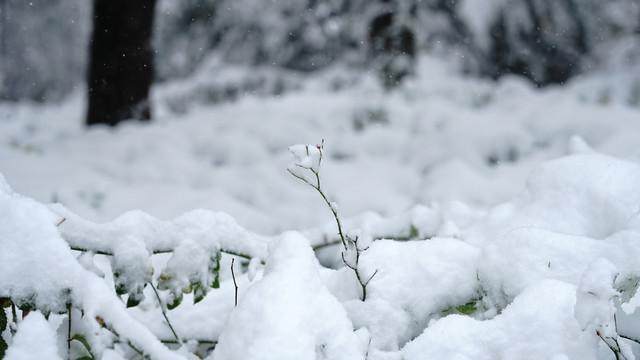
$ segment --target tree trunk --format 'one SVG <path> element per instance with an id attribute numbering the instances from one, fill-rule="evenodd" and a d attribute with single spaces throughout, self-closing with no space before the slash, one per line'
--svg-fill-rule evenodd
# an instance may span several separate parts
<path id="1" fill-rule="evenodd" d="M 88 107 L 86 125 L 103 124 L 114 126 L 121 121 L 131 119 L 146 121 L 151 120 L 151 110 L 148 96 L 153 77 L 153 52 L 151 46 L 151 37 L 156 0 L 94 0 L 94 24 L 90 47 L 90 56 L 88 76 Z"/>

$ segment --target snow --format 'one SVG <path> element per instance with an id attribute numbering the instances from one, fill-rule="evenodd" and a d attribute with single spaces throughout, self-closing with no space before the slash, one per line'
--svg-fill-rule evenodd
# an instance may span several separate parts
<path id="1" fill-rule="evenodd" d="M 616 267 L 612 263 L 605 259 L 598 259 L 584 272 L 578 288 L 575 309 L 576 317 L 580 325 L 583 330 L 595 326 L 598 332 L 606 337 L 616 337 L 615 321 L 614 319 L 616 310 L 613 300 L 620 295 L 612 286 L 618 274 Z"/>
<path id="2" fill-rule="evenodd" d="M 513 76 L 491 83 L 456 75 L 448 64 L 425 56 L 417 63 L 417 76 L 393 92 L 383 92 L 371 74 L 352 74 L 340 66 L 299 81 L 299 90 L 276 97 L 244 96 L 235 102 L 215 105 L 185 102 L 181 114 L 168 101 L 172 94 L 188 92 L 197 85 L 187 81 L 155 88 L 156 119 L 150 124 L 127 123 L 115 129 L 81 127 L 83 100 L 80 94 L 59 105 L 0 104 L 0 295 L 37 308 L 15 324 L 8 308 L 10 327 L 1 334 L 9 344 L 7 358 L 66 358 L 67 304 L 74 304 L 72 330 L 84 334 L 98 359 L 130 359 L 139 356 L 128 343 L 156 359 L 408 359 L 613 359 L 612 344 L 629 359 L 640 356 L 640 346 L 624 337 L 640 338 L 637 284 L 640 277 L 640 151 L 637 146 L 640 112 L 616 97 L 604 103 L 589 95 L 613 86 L 595 74 L 563 86 L 539 90 Z M 339 214 L 344 232 L 352 240 L 358 238 L 358 250 L 341 246 L 332 209 Z M 314 171 L 320 173 L 326 201 L 286 170 L 315 183 Z M 197 303 L 194 287 L 219 281 L 219 288 L 209 287 Z M 354 271 L 343 262 L 359 271 L 368 291 L 366 301 Z M 171 311 L 165 306 L 178 296 L 183 302 Z M 133 298 L 141 304 L 127 309 L 125 304 Z M 332 84 L 340 79 L 346 85 L 338 91 Z M 469 13 L 479 4 L 465 0 Z M 251 76 L 235 67 L 239 77 Z"/>
<path id="3" fill-rule="evenodd" d="M 42 359 L 61 360 L 62 358 L 58 355 L 55 334 L 53 330 L 40 312 L 33 312 L 19 324 L 15 337 L 13 339 L 13 344 L 7 352 L 4 359 L 9 360 L 38 360 Z"/>
<path id="4" fill-rule="evenodd" d="M 242 298 L 236 311 L 229 317 L 227 325 L 212 356 L 213 359 L 336 359 L 359 359 L 363 357 L 364 351 L 344 308 L 322 283 L 319 274 L 319 264 L 306 239 L 300 233 L 288 232 L 273 241 L 270 247 L 263 279 L 255 283 Z"/>
<path id="5" fill-rule="evenodd" d="M 452 315 L 434 322 L 419 336 L 403 348 L 402 353 L 406 360 L 430 358 L 457 359 L 598 359 L 595 334 L 582 332 L 573 314 L 573 305 L 575 301 L 575 287 L 567 283 L 554 280 L 545 280 L 529 287 L 520 294 L 501 314 L 490 320 L 482 321 L 459 315 Z"/>

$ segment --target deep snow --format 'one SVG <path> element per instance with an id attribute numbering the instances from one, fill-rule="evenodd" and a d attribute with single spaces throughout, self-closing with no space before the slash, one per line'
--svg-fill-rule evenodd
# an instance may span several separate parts
<path id="1" fill-rule="evenodd" d="M 640 338 L 635 288 L 640 276 L 640 184 L 640 111 L 614 98 L 607 101 L 592 95 L 609 90 L 613 82 L 594 75 L 557 88 L 537 90 L 518 78 L 507 78 L 495 84 L 459 76 L 439 60 L 422 58 L 417 78 L 391 94 L 379 89 L 372 74 L 351 74 L 340 67 L 300 82 L 301 90 L 270 99 L 249 94 L 236 102 L 214 106 L 189 102 L 186 114 L 172 113 L 166 100 L 189 84 L 155 89 L 157 120 L 151 124 L 129 123 L 115 129 L 82 127 L 82 99 L 79 95 L 58 106 L 0 105 L 0 171 L 6 179 L 0 180 L 0 297 L 31 298 L 41 310 L 64 310 L 69 299 L 84 310 L 86 324 L 73 329 L 86 335 L 96 355 L 106 360 L 137 357 L 125 343 L 113 343 L 114 332 L 154 358 L 193 358 L 200 351 L 214 359 L 615 359 L 609 346 L 618 346 L 627 359 L 640 355 L 639 345 L 618 335 Z M 37 311 L 2 336 L 11 343 L 8 357 L 66 358 L 66 316 L 51 315 L 47 322 Z M 286 172 L 291 160 L 321 172 L 322 187 L 340 215 L 346 234 L 364 244 L 358 269 L 369 281 L 365 302 L 353 270 L 343 265 L 335 220 L 318 193 Z M 184 346 L 168 348 L 159 341 L 173 339 L 153 292 L 145 283 L 162 277 L 161 299 L 169 301 L 195 281 L 210 283 L 218 275 L 222 283 L 195 305 L 190 294 L 168 316 Z M 145 295 L 140 305 L 127 310 L 112 289 L 114 282 Z M 229 253 L 241 253 L 255 260 L 236 257 L 237 307 Z M 218 250 L 223 252 L 219 273 L 212 270 Z M 324 138 L 323 159 L 319 167 L 316 148 Z M 94 250 L 82 255 L 68 247 Z M 353 267 L 353 248 L 345 257 Z"/>

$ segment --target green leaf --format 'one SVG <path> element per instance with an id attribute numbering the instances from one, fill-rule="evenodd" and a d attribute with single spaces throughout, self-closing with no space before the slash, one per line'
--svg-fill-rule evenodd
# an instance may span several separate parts
<path id="1" fill-rule="evenodd" d="M 87 356 L 85 356 L 81 357 L 74 360 L 95 360 L 95 358 Z"/>
<path id="2" fill-rule="evenodd" d="M 5 313 L 4 307 L 0 307 L 0 359 L 3 359 L 5 355 L 6 350 L 8 349 L 8 345 L 2 337 L 1 335 L 7 327 L 8 323 L 6 312 Z"/>
<path id="3" fill-rule="evenodd" d="M 451 307 L 448 307 L 441 312 L 445 315 L 448 315 L 453 313 L 453 307 L 449 306 Z"/>
<path id="4" fill-rule="evenodd" d="M 6 329 L 8 322 L 6 313 L 4 309 L 0 309 L 0 334 Z"/>
<path id="5" fill-rule="evenodd" d="M 123 295 L 127 293 L 127 288 L 125 284 L 123 283 L 116 283 L 115 286 L 115 290 L 118 295 Z"/>
<path id="6" fill-rule="evenodd" d="M 221 266 L 220 261 L 221 263 L 221 252 L 219 251 L 213 256 L 211 256 L 209 264 L 209 272 L 213 275 L 214 279 L 211 284 L 212 288 L 216 289 L 220 287 L 220 280 L 219 278 Z"/>
<path id="7" fill-rule="evenodd" d="M 10 298 L 6 297 L 4 298 L 0 298 L 0 308 L 6 308 L 10 306 L 11 306 L 12 303 Z"/>
<path id="8" fill-rule="evenodd" d="M 207 293 L 207 289 L 206 287 L 201 285 L 199 282 L 194 285 L 194 304 L 199 302 L 205 297 Z"/>
<path id="9" fill-rule="evenodd" d="M 409 239 L 414 239 L 419 237 L 419 231 L 412 223 L 410 227 Z"/>
<path id="10" fill-rule="evenodd" d="M 5 357 L 5 353 L 8 348 L 8 346 L 7 344 L 1 336 L 0 337 L 0 359 L 2 359 Z"/>
<path id="11" fill-rule="evenodd" d="M 19 303 L 18 302 L 18 307 L 21 311 L 26 312 L 28 312 L 36 310 L 35 300 L 35 296 L 31 296 L 26 299 L 21 299 Z"/>
<path id="12" fill-rule="evenodd" d="M 172 299 L 168 300 L 167 303 L 167 307 L 170 311 L 178 306 L 179 306 L 183 299 L 183 295 L 182 293 L 178 293 L 176 297 L 176 294 L 173 294 Z"/>
<path id="13" fill-rule="evenodd" d="M 92 360 L 96 359 L 95 358 L 93 354 L 92 355 L 91 347 L 87 340 L 85 336 L 81 334 L 76 334 L 71 337 L 71 340 L 75 340 L 81 343 L 89 354 L 89 356 L 85 356 L 75 360 L 87 359 Z"/>
<path id="14" fill-rule="evenodd" d="M 136 296 L 130 295 L 127 300 L 126 306 L 127 308 L 134 307 L 140 304 L 142 300 L 142 298 Z"/>
<path id="15" fill-rule="evenodd" d="M 461 313 L 466 315 L 470 315 L 476 311 L 477 311 L 476 302 L 477 301 L 471 301 L 461 306 L 457 306 L 456 309 L 457 310 Z"/>

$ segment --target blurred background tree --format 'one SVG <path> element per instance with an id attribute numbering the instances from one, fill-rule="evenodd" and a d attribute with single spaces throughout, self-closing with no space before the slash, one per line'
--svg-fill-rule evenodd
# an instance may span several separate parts
<path id="1" fill-rule="evenodd" d="M 151 45 L 152 28 L 155 11 L 155 0 L 94 0 L 93 19 L 93 30 L 90 42 L 90 57 L 88 71 L 88 105 L 86 125 L 105 124 L 114 126 L 126 119 L 151 120 L 151 109 L 149 94 L 154 75 L 153 52 Z"/>
<path id="2" fill-rule="evenodd" d="M 85 0 L 0 0 L 0 99 L 7 100 L 59 101 L 88 82 L 90 110 L 86 122 L 114 124 L 125 118 L 149 119 L 146 84 L 150 81 L 162 82 L 188 77 L 213 58 L 221 63 L 294 72 L 298 75 L 313 72 L 335 65 L 378 72 L 383 86 L 392 89 L 412 74 L 416 56 L 426 52 L 447 58 L 464 73 L 494 79 L 510 74 L 522 75 L 538 86 L 566 82 L 591 67 L 610 61 L 612 47 L 621 39 L 640 36 L 640 3 L 636 0 L 496 0 L 483 2 L 468 0 L 276 0 L 159 0 L 155 1 L 95 0 L 95 18 L 91 17 L 92 3 Z M 88 62 L 89 40 L 92 27 L 101 28 L 91 47 L 93 56 L 108 56 L 108 48 L 120 57 L 102 61 Z M 112 45 L 96 45 L 110 41 Z"/>
<path id="3" fill-rule="evenodd" d="M 87 37 L 90 30 L 90 3 L 86 1 L 70 0 L 31 0 L 27 1 L 17 0 L 0 0 L 0 100 L 15 101 L 26 99 L 41 102 L 47 101 L 52 102 L 61 100 L 83 83 L 86 60 Z"/>

